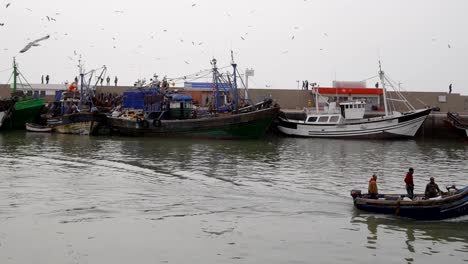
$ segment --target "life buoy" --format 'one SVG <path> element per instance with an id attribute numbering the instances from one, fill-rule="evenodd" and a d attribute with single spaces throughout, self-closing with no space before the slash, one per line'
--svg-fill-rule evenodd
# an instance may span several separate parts
<path id="1" fill-rule="evenodd" d="M 153 126 L 156 127 L 160 127 L 162 125 L 160 120 L 158 119 L 154 119 L 153 122 Z"/>

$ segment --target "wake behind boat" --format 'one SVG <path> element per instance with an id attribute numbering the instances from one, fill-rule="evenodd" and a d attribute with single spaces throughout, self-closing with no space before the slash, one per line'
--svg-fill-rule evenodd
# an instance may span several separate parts
<path id="1" fill-rule="evenodd" d="M 302 120 L 289 119 L 284 115 L 279 117 L 278 130 L 287 135 L 306 137 L 345 138 L 390 138 L 413 137 L 430 113 L 432 109 L 420 109 L 416 110 L 398 90 L 397 94 L 401 99 L 389 99 L 386 95 L 385 82 L 392 83 L 384 76 L 384 72 L 380 69 L 379 74 L 381 82 L 383 85 L 383 95 L 385 115 L 383 116 L 368 118 L 364 118 L 366 102 L 359 100 L 339 103 L 335 102 L 327 103 L 328 105 L 322 110 L 319 109 L 319 96 L 318 89 L 315 89 L 315 109 L 307 109 L 306 118 Z M 387 100 L 394 100 L 402 103 L 408 107 L 411 111 L 402 113 L 397 111 L 389 111 Z"/>

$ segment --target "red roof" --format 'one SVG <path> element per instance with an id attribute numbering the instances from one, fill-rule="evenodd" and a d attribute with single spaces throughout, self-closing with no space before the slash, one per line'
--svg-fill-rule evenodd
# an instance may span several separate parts
<path id="1" fill-rule="evenodd" d="M 379 95 L 383 94 L 383 89 L 377 88 L 331 88 L 322 87 L 318 88 L 320 94 L 330 94 L 328 95 L 334 94 L 347 95 L 352 94 L 373 95 Z"/>

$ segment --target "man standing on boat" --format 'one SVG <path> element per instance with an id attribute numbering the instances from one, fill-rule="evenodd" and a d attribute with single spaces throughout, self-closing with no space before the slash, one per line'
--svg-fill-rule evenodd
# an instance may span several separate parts
<path id="1" fill-rule="evenodd" d="M 413 168 L 409 168 L 409 170 L 405 177 L 404 182 L 406 183 L 406 187 L 407 193 L 409 198 L 413 199 L 414 195 L 414 189 L 413 174 L 414 170 Z"/>
<path id="2" fill-rule="evenodd" d="M 368 190 L 369 198 L 372 199 L 378 199 L 378 193 L 377 182 L 377 177 L 374 173 L 369 181 Z"/>
<path id="3" fill-rule="evenodd" d="M 426 185 L 425 194 L 425 198 L 427 199 L 437 197 L 441 192 L 438 186 L 435 182 L 434 177 L 430 177 L 430 182 Z"/>

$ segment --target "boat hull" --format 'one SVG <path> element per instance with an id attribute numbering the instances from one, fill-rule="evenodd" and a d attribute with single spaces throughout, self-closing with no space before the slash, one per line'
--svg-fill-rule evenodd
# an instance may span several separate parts
<path id="1" fill-rule="evenodd" d="M 466 123 L 466 120 L 462 120 L 461 118 L 456 115 L 452 113 L 448 112 L 447 114 L 447 118 L 445 121 L 446 123 L 456 131 L 458 135 L 465 139 L 468 139 L 468 123 Z"/>
<path id="2" fill-rule="evenodd" d="M 291 136 L 308 137 L 339 138 L 398 138 L 413 137 L 419 129 L 431 111 L 431 109 L 422 109 L 414 112 L 395 117 L 387 117 L 371 118 L 348 122 L 341 124 L 311 124 L 296 120 L 291 120 L 281 117 L 279 119 L 278 130 L 284 134 Z"/>
<path id="3" fill-rule="evenodd" d="M 39 116 L 41 111 L 44 106 L 44 101 L 41 99 L 32 99 L 30 100 L 20 101 L 15 103 L 14 108 L 11 113 L 3 122 L 0 130 L 6 130 L 25 129 L 25 123 L 32 123 Z"/>
<path id="4" fill-rule="evenodd" d="M 100 126 L 104 124 L 106 120 L 106 116 L 103 114 L 93 113 L 89 113 L 85 112 L 81 113 L 68 114 L 61 117 L 59 122 L 55 123 L 53 126 L 53 131 L 59 133 L 66 134 L 89 135 L 94 134 Z"/>
<path id="5" fill-rule="evenodd" d="M 25 126 L 27 131 L 32 132 L 45 132 L 47 133 L 52 131 L 52 127 L 44 126 L 28 123 L 27 122 Z"/>
<path id="6" fill-rule="evenodd" d="M 153 120 L 137 122 L 133 119 L 108 118 L 108 124 L 113 132 L 122 135 L 160 137 L 174 137 L 205 138 L 228 139 L 257 138 L 263 136 L 279 112 L 279 107 L 274 107 L 246 113 L 238 114 L 231 114 L 224 116 L 204 118 L 180 120 L 161 120 L 160 122 Z"/>
<path id="7" fill-rule="evenodd" d="M 401 199 L 404 195 L 394 196 L 396 195 L 379 195 L 380 199 L 375 199 L 359 198 L 354 199 L 354 206 L 358 209 L 374 213 L 394 215 L 421 220 L 437 220 L 463 216 L 468 214 L 468 187 L 465 187 L 456 194 L 437 200 L 426 200 L 406 201 Z"/>

